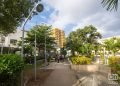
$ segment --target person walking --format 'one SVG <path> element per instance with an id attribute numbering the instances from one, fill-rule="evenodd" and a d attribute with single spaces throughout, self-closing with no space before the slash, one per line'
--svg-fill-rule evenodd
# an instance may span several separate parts
<path id="1" fill-rule="evenodd" d="M 60 55 L 59 54 L 57 58 L 58 62 L 59 64 L 60 59 Z"/>

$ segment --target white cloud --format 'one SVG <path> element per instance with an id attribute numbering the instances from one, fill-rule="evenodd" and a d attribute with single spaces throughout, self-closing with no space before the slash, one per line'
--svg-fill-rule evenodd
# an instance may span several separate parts
<path id="1" fill-rule="evenodd" d="M 55 10 L 50 16 L 50 20 L 48 22 L 51 24 L 55 27 L 61 28 L 62 29 L 67 28 L 65 27 L 70 24 L 74 24 L 78 25 L 72 28 L 74 29 L 68 30 L 70 31 L 74 30 L 79 27 L 84 27 L 85 25 L 89 25 L 91 24 L 97 27 L 98 28 L 98 32 L 99 30 L 103 35 L 108 36 L 111 34 L 112 35 L 114 34 L 113 29 L 115 29 L 119 31 L 120 33 L 120 29 L 118 28 L 120 25 L 120 20 L 118 20 L 118 18 L 120 19 L 120 14 L 117 13 L 119 12 L 109 12 L 104 9 L 106 8 L 103 8 L 101 4 L 101 0 L 44 0 L 44 4 L 45 3 Z M 110 29 L 112 31 L 107 31 Z M 118 34 L 117 32 L 116 34 Z"/>
<path id="2" fill-rule="evenodd" d="M 42 15 L 40 16 L 42 19 L 46 19 L 46 17 Z"/>

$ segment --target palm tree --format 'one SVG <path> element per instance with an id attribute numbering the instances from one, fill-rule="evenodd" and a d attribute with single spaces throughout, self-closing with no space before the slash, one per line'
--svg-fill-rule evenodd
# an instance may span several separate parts
<path id="1" fill-rule="evenodd" d="M 119 0 L 102 0 L 103 7 L 104 7 L 108 8 L 106 9 L 112 11 L 113 10 L 117 10 L 118 8 Z"/>

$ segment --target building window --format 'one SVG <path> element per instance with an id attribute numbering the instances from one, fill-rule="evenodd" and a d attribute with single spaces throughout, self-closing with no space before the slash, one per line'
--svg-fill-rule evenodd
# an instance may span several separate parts
<path id="1" fill-rule="evenodd" d="M 17 41 L 18 40 L 12 39 L 10 39 L 10 44 L 16 45 Z"/>
<path id="2" fill-rule="evenodd" d="M 0 43 L 4 43 L 5 41 L 5 37 L 1 37 L 0 39 Z"/>

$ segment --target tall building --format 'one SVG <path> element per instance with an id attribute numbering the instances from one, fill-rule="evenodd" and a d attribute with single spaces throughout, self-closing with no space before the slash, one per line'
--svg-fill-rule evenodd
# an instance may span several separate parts
<path id="1" fill-rule="evenodd" d="M 52 29 L 51 33 L 52 31 L 52 37 L 56 38 L 55 39 L 56 44 L 57 42 L 57 47 L 59 48 L 63 48 L 65 43 L 65 35 L 64 31 L 57 28 L 53 28 L 55 29 Z"/>

